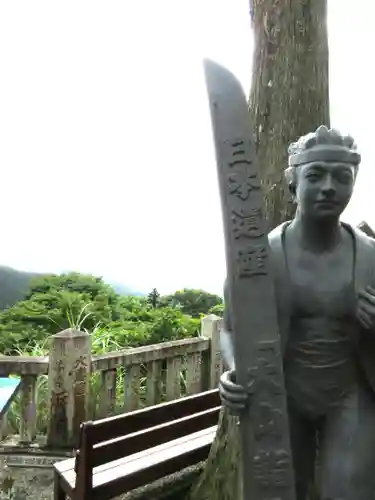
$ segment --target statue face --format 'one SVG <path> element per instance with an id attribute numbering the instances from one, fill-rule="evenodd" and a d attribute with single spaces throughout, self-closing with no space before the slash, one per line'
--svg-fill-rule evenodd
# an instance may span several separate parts
<path id="1" fill-rule="evenodd" d="M 350 200 L 353 190 L 355 178 L 355 167 L 348 164 L 329 162 L 316 162 L 303 165 L 297 168 L 296 189 L 296 198 L 300 212 L 308 216 L 321 218 L 328 217 L 339 217 L 347 205 Z"/>

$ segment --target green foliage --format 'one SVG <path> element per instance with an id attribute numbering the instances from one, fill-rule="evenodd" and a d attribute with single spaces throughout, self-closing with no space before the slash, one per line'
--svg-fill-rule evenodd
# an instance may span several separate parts
<path id="1" fill-rule="evenodd" d="M 185 289 L 177 291 L 173 294 L 161 297 L 160 304 L 164 306 L 176 307 L 180 307 L 182 312 L 198 319 L 201 315 L 206 314 L 214 307 L 223 303 L 223 299 L 217 295 L 209 293 L 199 289 Z"/>
<path id="2" fill-rule="evenodd" d="M 199 319 L 186 315 L 182 308 L 159 303 L 159 295 L 155 288 L 147 297 L 120 296 L 100 278 L 76 273 L 42 276 L 32 280 L 30 291 L 26 294 L 25 299 L 0 313 L 0 352 L 7 355 L 31 351 L 37 346 L 43 346 L 47 349 L 46 342 L 49 336 L 67 328 L 85 329 L 93 335 L 93 351 L 101 352 L 167 341 L 196 335 L 199 330 Z"/>
<path id="3" fill-rule="evenodd" d="M 90 275 L 86 275 L 74 272 L 57 275 L 53 274 L 40 276 L 32 280 L 29 294 L 24 299 L 28 299 L 36 293 L 41 293 L 45 294 L 55 290 L 65 290 L 69 292 L 86 293 L 93 301 L 97 296 L 105 294 L 114 299 L 118 296 L 112 287 L 104 282 L 102 278 Z"/>
<path id="4" fill-rule="evenodd" d="M 223 317 L 224 311 L 224 303 L 221 303 L 214 306 L 209 310 L 209 314 L 215 314 L 216 316 Z"/>

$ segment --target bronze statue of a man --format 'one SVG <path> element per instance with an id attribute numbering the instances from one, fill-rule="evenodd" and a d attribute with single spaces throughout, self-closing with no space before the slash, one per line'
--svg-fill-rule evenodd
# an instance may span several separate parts
<path id="1" fill-rule="evenodd" d="M 291 442 L 296 482 L 297 500 L 306 500 L 308 490 L 314 479 L 315 464 L 318 452 L 320 468 L 319 487 L 322 500 L 372 500 L 375 494 L 375 339 L 375 240 L 340 220 L 340 216 L 351 198 L 360 160 L 354 140 L 322 125 L 314 132 L 302 137 L 289 147 L 289 164 L 286 170 L 286 178 L 297 206 L 294 220 L 282 224 L 269 234 L 274 271 L 281 345 L 283 357 L 285 384 L 287 395 Z M 226 291 L 224 325 L 221 335 L 223 356 L 230 369 L 220 379 L 220 391 L 223 403 L 233 411 L 239 411 L 252 400 L 244 388 L 236 384 L 231 325 L 231 305 Z"/>

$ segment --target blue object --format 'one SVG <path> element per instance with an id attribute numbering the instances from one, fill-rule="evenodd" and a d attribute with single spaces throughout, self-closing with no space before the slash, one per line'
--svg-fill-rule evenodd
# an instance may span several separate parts
<path id="1" fill-rule="evenodd" d="M 0 418 L 4 415 L 8 409 L 9 406 L 18 392 L 21 382 L 21 378 L 19 377 L 10 378 L 6 377 L 0 377 Z"/>

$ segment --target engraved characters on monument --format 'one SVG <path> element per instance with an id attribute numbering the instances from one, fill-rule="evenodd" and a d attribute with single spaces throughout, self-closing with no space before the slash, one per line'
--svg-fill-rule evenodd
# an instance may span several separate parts
<path id="1" fill-rule="evenodd" d="M 295 500 L 286 406 L 286 401 L 278 331 L 276 303 L 266 221 L 264 215 L 264 202 L 261 189 L 246 101 L 243 90 L 234 76 L 226 69 L 210 61 L 205 61 L 205 69 L 215 143 L 226 247 L 227 277 L 227 294 L 232 298 L 231 317 L 234 332 L 233 346 L 228 344 L 231 360 L 228 365 L 233 367 L 235 359 L 237 380 L 251 396 L 253 402 L 240 414 L 241 455 L 242 469 L 247 472 L 242 475 L 242 500 Z"/>

